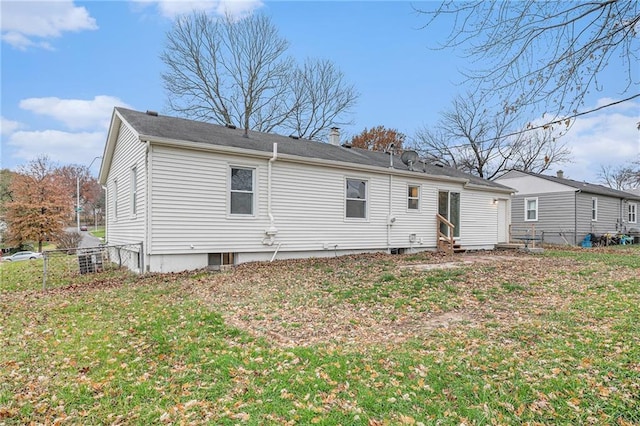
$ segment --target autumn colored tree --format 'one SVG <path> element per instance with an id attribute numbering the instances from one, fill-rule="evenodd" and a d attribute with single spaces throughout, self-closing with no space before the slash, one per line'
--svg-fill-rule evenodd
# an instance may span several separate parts
<path id="1" fill-rule="evenodd" d="M 395 129 L 388 129 L 381 125 L 369 129 L 365 128 L 360 134 L 356 135 L 351 139 L 350 143 L 353 147 L 375 151 L 386 151 L 392 143 L 396 152 L 398 152 L 402 150 L 406 135 Z"/>
<path id="2" fill-rule="evenodd" d="M 73 201 L 71 195 L 66 189 L 55 168 L 46 156 L 41 156 L 20 168 L 11 181 L 10 187 L 12 199 L 6 206 L 6 220 L 8 227 L 7 243 L 20 246 L 28 242 L 36 242 L 41 252 L 43 243 L 63 232 L 68 212 L 72 209 Z"/>

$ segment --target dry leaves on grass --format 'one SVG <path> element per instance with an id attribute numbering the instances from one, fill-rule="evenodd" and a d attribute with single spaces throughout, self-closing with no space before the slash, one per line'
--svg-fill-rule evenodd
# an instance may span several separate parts
<path id="1" fill-rule="evenodd" d="M 292 260 L 241 265 L 233 270 L 218 274 L 203 274 L 186 282 L 186 286 L 222 313 L 226 323 L 285 346 L 303 346 L 321 343 L 359 344 L 385 344 L 425 338 L 433 331 L 455 327 L 475 327 L 488 321 L 501 326 L 533 321 L 537 316 L 560 308 L 568 303 L 567 295 L 581 286 L 580 277 L 572 273 L 584 268 L 573 260 L 496 252 L 457 255 L 452 258 L 432 253 L 425 253 L 418 256 L 365 255 L 323 259 Z"/>

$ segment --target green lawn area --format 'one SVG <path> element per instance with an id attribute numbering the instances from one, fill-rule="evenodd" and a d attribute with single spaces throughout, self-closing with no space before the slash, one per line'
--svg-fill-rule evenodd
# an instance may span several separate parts
<path id="1" fill-rule="evenodd" d="M 90 233 L 94 236 L 98 238 L 105 238 L 105 228 L 104 226 L 100 226 L 96 228 L 98 229 L 91 227 L 89 230 Z"/>
<path id="2" fill-rule="evenodd" d="M 394 256 L 372 255 L 245 264 L 228 271 L 136 276 L 120 270 L 81 276 L 70 272 L 51 278 L 47 291 L 42 291 L 42 261 L 0 264 L 0 424 L 179 424 L 324 425 L 597 424 L 640 425 L 640 247 L 628 246 L 623 248 L 548 250 L 542 256 L 511 252 L 462 254 L 451 258 L 430 253 Z"/>

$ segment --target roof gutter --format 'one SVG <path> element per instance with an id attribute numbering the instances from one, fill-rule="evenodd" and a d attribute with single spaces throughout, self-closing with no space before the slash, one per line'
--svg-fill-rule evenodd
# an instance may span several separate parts
<path id="1" fill-rule="evenodd" d="M 514 189 L 510 188 L 499 188 L 480 185 L 467 181 L 467 182 L 464 186 L 465 188 L 482 191 L 493 192 L 499 192 L 511 195 L 515 194 L 516 192 Z"/>

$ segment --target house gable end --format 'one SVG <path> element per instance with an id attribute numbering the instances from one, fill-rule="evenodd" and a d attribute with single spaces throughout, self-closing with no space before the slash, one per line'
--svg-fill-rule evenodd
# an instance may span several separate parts
<path id="1" fill-rule="evenodd" d="M 566 185 L 562 183 L 549 181 L 538 176 L 516 171 L 511 171 L 495 180 L 505 185 L 513 188 L 517 190 L 517 195 L 524 195 L 548 193 L 569 192 L 573 192 L 577 191 L 574 187 Z"/>
<path id="2" fill-rule="evenodd" d="M 107 136 L 105 147 L 103 151 L 101 166 L 99 171 L 98 180 L 101 185 L 105 185 L 107 181 L 112 165 L 113 156 L 115 152 L 118 139 L 123 125 L 126 126 L 139 138 L 139 134 L 133 126 L 127 122 L 125 118 L 120 113 L 117 108 L 114 108 Z"/>

